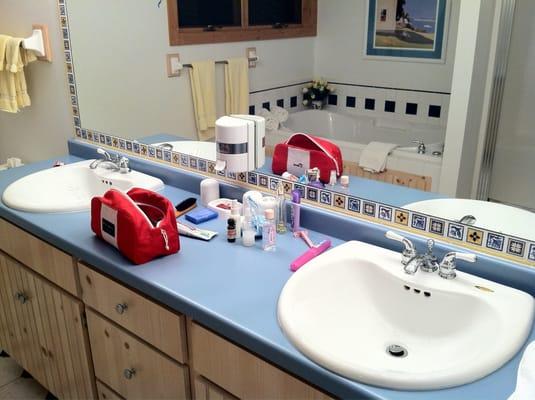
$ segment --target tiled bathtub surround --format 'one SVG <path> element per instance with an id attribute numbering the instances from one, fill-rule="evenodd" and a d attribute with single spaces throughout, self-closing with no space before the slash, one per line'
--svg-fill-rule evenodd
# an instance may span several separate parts
<path id="1" fill-rule="evenodd" d="M 259 114 L 262 108 L 270 109 L 274 106 L 278 106 L 284 108 L 290 112 L 299 111 L 304 109 L 302 102 L 302 88 L 309 82 L 307 81 L 257 91 L 252 91 L 249 97 L 249 114 Z"/>
<path id="2" fill-rule="evenodd" d="M 296 189 L 302 191 L 304 202 L 342 213 L 348 216 L 360 218 L 428 235 L 437 239 L 441 239 L 529 265 L 535 266 L 535 241 L 529 241 L 437 218 L 390 206 L 385 204 L 324 189 L 319 190 L 283 180 L 286 192 Z M 94 145 L 108 147 L 118 152 L 167 164 L 174 167 L 210 176 L 240 185 L 265 191 L 274 190 L 278 181 L 282 178 L 255 172 L 236 174 L 215 172 L 215 162 L 176 152 L 164 150 L 134 141 L 81 127 L 78 105 L 75 74 L 71 50 L 68 22 L 65 0 L 59 0 L 60 22 L 65 43 L 64 48 L 68 85 L 71 97 L 75 135 L 78 140 L 82 140 Z M 330 107 L 345 107 L 346 111 L 378 113 L 383 115 L 386 101 L 396 102 L 393 114 L 399 118 L 421 118 L 427 121 L 445 125 L 449 95 L 423 92 L 409 92 L 400 90 L 336 84 L 335 96 L 329 99 Z M 279 104 L 292 112 L 302 110 L 302 88 L 307 82 L 251 93 L 251 111 L 255 111 L 265 105 Z M 416 114 L 405 114 L 407 103 L 417 104 Z M 432 110 L 440 117 L 426 116 L 425 112 Z M 347 96 L 354 97 L 354 107 L 353 99 L 347 100 Z M 408 106 L 411 111 L 415 106 Z"/>
<path id="3" fill-rule="evenodd" d="M 446 126 L 450 95 L 446 93 L 375 87 L 355 84 L 331 83 L 335 90 L 333 94 L 329 96 L 327 103 L 327 109 L 344 113 L 354 113 L 376 117 L 381 116 L 395 119 L 441 126 Z"/>

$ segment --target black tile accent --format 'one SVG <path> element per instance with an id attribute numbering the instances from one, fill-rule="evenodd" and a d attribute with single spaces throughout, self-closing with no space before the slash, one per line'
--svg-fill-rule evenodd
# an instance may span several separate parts
<path id="1" fill-rule="evenodd" d="M 297 96 L 292 96 L 290 99 L 290 107 L 292 107 L 292 108 L 297 106 Z"/>
<path id="2" fill-rule="evenodd" d="M 353 96 L 346 96 L 346 107 L 356 108 L 356 98 Z"/>
<path id="3" fill-rule="evenodd" d="M 414 103 L 406 103 L 406 108 L 405 113 L 409 115 L 415 115 L 417 114 L 418 104 Z"/>
<path id="4" fill-rule="evenodd" d="M 337 103 L 337 95 L 332 95 L 332 94 L 328 96 L 328 104 L 331 105 L 335 105 L 336 107 Z"/>
<path id="5" fill-rule="evenodd" d="M 440 118 L 441 114 L 441 106 L 435 105 L 431 105 L 429 106 L 428 115 L 429 117 L 438 118 Z"/>
<path id="6" fill-rule="evenodd" d="M 374 110 L 375 108 L 375 99 L 370 98 L 366 98 L 365 101 L 365 109 L 368 110 Z"/>
<path id="7" fill-rule="evenodd" d="M 270 102 L 264 102 L 263 104 L 262 102 L 262 107 L 268 110 L 270 110 Z"/>
<path id="8" fill-rule="evenodd" d="M 249 115 L 255 115 L 255 107 L 256 106 L 253 105 L 249 106 Z"/>
<path id="9" fill-rule="evenodd" d="M 385 104 L 384 111 L 387 112 L 394 113 L 395 111 L 396 106 L 396 102 L 395 101 L 387 100 L 386 99 Z"/>
<path id="10" fill-rule="evenodd" d="M 284 108 L 284 99 L 278 99 L 276 102 L 277 106 L 283 108 Z"/>

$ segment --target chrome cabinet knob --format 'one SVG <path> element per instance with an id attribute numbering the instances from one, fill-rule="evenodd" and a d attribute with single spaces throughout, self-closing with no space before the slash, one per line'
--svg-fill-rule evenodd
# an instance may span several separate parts
<path id="1" fill-rule="evenodd" d="M 123 372 L 125 379 L 130 380 L 135 376 L 136 372 L 137 371 L 133 368 L 128 368 L 130 369 L 125 369 Z"/>
<path id="2" fill-rule="evenodd" d="M 125 303 L 120 303 L 115 306 L 115 308 L 116 312 L 121 315 L 125 313 L 128 308 L 128 305 Z"/>
<path id="3" fill-rule="evenodd" d="M 18 292 L 15 294 L 15 298 L 22 304 L 24 304 L 28 301 L 28 297 L 22 292 Z"/>

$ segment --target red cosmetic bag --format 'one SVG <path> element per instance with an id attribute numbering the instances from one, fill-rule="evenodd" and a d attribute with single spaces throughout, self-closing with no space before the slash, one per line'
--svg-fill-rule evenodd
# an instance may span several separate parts
<path id="1" fill-rule="evenodd" d="M 280 175 L 287 171 L 299 177 L 305 174 L 307 169 L 318 167 L 320 171 L 320 180 L 325 183 L 329 183 L 330 173 L 331 170 L 335 170 L 338 178 L 342 175 L 343 165 L 342 155 L 339 147 L 333 143 L 325 139 L 303 133 L 295 133 L 285 142 L 275 145 L 272 163 L 272 171 L 276 174 Z"/>
<path id="2" fill-rule="evenodd" d="M 138 188 L 134 188 L 126 193 L 113 189 L 109 190 L 101 197 L 94 197 L 91 202 L 91 228 L 96 235 L 117 248 L 123 255 L 136 264 L 143 264 L 157 257 L 179 252 L 180 246 L 174 207 L 168 199 L 152 191 Z"/>

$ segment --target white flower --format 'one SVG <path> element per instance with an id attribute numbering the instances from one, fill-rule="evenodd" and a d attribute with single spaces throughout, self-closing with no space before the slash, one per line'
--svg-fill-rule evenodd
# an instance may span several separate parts
<path id="1" fill-rule="evenodd" d="M 308 88 L 312 88 L 313 87 L 313 83 L 309 83 L 307 86 Z"/>
<path id="2" fill-rule="evenodd" d="M 310 98 L 313 99 L 315 99 L 316 96 L 313 94 L 311 94 Z"/>
<path id="3" fill-rule="evenodd" d="M 303 100 L 302 104 L 306 106 L 307 105 L 309 104 L 309 101 L 307 100 Z"/>
<path id="4" fill-rule="evenodd" d="M 324 88 L 326 87 L 322 86 L 318 89 L 322 92 L 326 89 Z"/>
<path id="5" fill-rule="evenodd" d="M 328 85 L 327 84 L 326 89 L 330 92 L 334 92 L 334 88 L 332 86 Z"/>
<path id="6" fill-rule="evenodd" d="M 304 87 L 302 90 L 303 93 L 306 93 L 310 90 L 306 87 Z"/>

